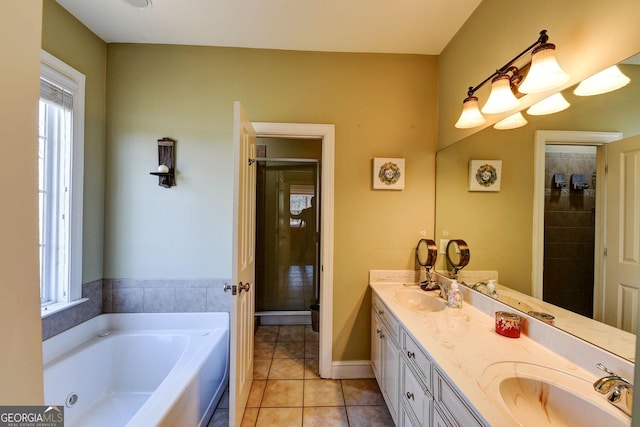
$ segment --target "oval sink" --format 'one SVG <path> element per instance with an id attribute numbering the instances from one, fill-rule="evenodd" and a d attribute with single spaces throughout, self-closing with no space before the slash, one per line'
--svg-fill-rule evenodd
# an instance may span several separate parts
<path id="1" fill-rule="evenodd" d="M 404 289 L 396 292 L 396 297 L 400 304 L 408 308 L 415 310 L 422 311 L 435 312 L 443 310 L 446 308 L 446 302 L 435 293 L 427 292 L 421 290 L 409 289 Z"/>
<path id="2" fill-rule="evenodd" d="M 553 368 L 526 362 L 499 362 L 488 366 L 484 371 L 480 380 L 480 385 L 490 400 L 507 411 L 523 427 L 556 426 L 596 426 L 621 427 L 630 425 L 630 418 L 606 401 L 605 397 L 593 390 L 592 382 L 567 372 Z"/>

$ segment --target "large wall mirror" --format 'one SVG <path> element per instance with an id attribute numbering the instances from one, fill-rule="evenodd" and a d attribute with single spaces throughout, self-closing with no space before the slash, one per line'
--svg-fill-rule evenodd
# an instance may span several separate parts
<path id="1" fill-rule="evenodd" d="M 487 128 L 437 152 L 435 241 L 439 245 L 439 239 L 465 239 L 469 245 L 471 257 L 467 270 L 494 270 L 498 272 L 498 283 L 528 298 L 535 296 L 579 315 L 569 325 L 558 319 L 555 325 L 629 360 L 635 359 L 635 322 L 619 321 L 620 317 L 637 310 L 637 289 L 627 289 L 628 295 L 621 309 L 627 312 L 622 316 L 614 308 L 604 306 L 603 297 L 607 283 L 597 281 L 603 270 L 602 257 L 595 254 L 597 248 L 605 248 L 603 227 L 595 227 L 604 214 L 596 207 L 596 199 L 604 200 L 603 194 L 596 194 L 597 182 L 603 183 L 605 150 L 575 141 L 559 145 L 550 140 L 545 159 L 545 203 L 551 206 L 540 219 L 535 218 L 534 198 L 537 170 L 535 164 L 537 131 L 622 132 L 622 141 L 630 141 L 640 147 L 640 54 L 617 65 L 632 80 L 627 86 L 612 92 L 595 96 L 581 97 L 573 94 L 574 86 L 562 92 L 571 105 L 567 110 L 547 116 L 524 115 L 529 123 L 524 127 L 507 131 Z M 501 190 L 494 192 L 469 191 L 470 160 L 502 160 Z M 544 221 L 545 241 L 535 243 L 534 221 Z M 538 252 L 545 252 L 544 270 L 534 259 Z M 602 329 L 601 339 L 593 337 L 594 322 L 591 318 L 601 322 L 595 329 Z M 579 189 L 572 189 L 571 178 L 585 180 Z M 637 252 L 637 242 L 623 235 L 627 245 Z M 605 323 L 618 328 L 613 335 L 607 333 Z M 564 174 L 565 186 L 561 184 L 562 178 L 557 174 Z M 538 289 L 537 281 L 545 282 Z M 544 245 L 544 251 L 539 251 L 539 245 Z"/>

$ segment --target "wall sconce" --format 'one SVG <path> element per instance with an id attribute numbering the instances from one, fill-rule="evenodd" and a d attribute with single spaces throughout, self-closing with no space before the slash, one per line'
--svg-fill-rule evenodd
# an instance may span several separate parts
<path id="1" fill-rule="evenodd" d="M 176 140 L 166 137 L 157 140 L 158 146 L 158 161 L 159 165 L 156 172 L 150 172 L 151 175 L 159 176 L 159 186 L 169 188 L 176 185 L 175 176 L 175 146 Z"/>
<path id="2" fill-rule="evenodd" d="M 521 104 L 514 92 L 519 92 L 520 96 L 524 94 L 542 92 L 552 89 L 561 85 L 569 79 L 569 75 L 562 70 L 555 58 L 555 45 L 548 42 L 547 30 L 542 30 L 538 39 L 531 45 L 475 87 L 469 87 L 466 98 L 463 102 L 463 112 L 454 127 L 463 129 L 476 127 L 486 122 L 482 114 L 500 114 L 515 109 Z M 482 113 L 478 109 L 478 98 L 473 94 L 489 81 L 491 81 L 491 92 L 487 101 L 482 109 Z M 531 58 L 530 67 L 525 76 L 523 71 L 529 64 L 519 68 L 513 65 L 514 63 L 531 51 Z"/>
<path id="3" fill-rule="evenodd" d="M 533 105 L 527 109 L 527 114 L 532 115 L 544 115 L 556 113 L 564 110 L 568 108 L 570 104 L 563 96 L 560 92 L 558 92 Z"/>

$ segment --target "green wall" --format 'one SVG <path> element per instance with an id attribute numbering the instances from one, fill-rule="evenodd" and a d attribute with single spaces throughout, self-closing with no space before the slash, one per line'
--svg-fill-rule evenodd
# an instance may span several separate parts
<path id="1" fill-rule="evenodd" d="M 231 278 L 232 187 L 232 103 L 239 99 L 253 121 L 274 122 L 331 123 L 336 127 L 335 159 L 334 350 L 334 360 L 360 360 L 369 358 L 369 313 L 368 270 L 414 268 L 413 251 L 421 230 L 433 235 L 436 123 L 437 59 L 431 56 L 323 53 L 186 46 L 112 44 L 108 45 L 105 244 L 105 278 Z M 376 157 L 406 157 L 406 187 L 404 191 L 372 191 L 372 159 Z M 157 167 L 156 139 L 165 136 L 177 139 L 177 187 L 163 189 L 149 173 Z"/>
<path id="2" fill-rule="evenodd" d="M 53 0 L 44 0 L 43 5 L 42 36 L 42 48 L 59 59 L 86 75 L 85 114 L 84 188 L 83 237 L 83 266 L 82 281 L 86 283 L 103 278 L 103 249 L 105 162 L 105 132 L 107 45 Z"/>

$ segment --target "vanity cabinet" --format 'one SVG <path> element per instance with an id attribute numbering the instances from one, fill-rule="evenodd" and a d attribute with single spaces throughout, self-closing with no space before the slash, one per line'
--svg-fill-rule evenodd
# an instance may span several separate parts
<path id="1" fill-rule="evenodd" d="M 401 427 L 480 427 L 484 425 L 454 386 L 448 380 L 431 358 L 426 347 L 418 343 L 377 295 L 373 292 L 371 319 L 371 362 L 374 373 L 395 425 Z"/>
<path id="2" fill-rule="evenodd" d="M 399 382 L 400 360 L 398 340 L 399 334 L 399 322 L 393 314 L 374 293 L 372 304 L 371 322 L 372 326 L 371 331 L 371 344 L 372 366 L 375 375 L 394 422 L 398 426 L 399 416 Z"/>
<path id="3" fill-rule="evenodd" d="M 431 426 L 432 413 L 433 407 L 433 399 L 431 391 L 431 362 L 404 329 L 401 332 L 401 354 L 400 397 L 403 411 L 402 426 L 421 427 Z"/>
<path id="4" fill-rule="evenodd" d="M 433 367 L 433 387 L 434 405 L 437 410 L 435 411 L 442 419 L 437 421 L 443 426 L 464 427 L 480 427 L 485 426 L 477 417 L 472 409 L 468 406 L 460 395 L 439 370 Z M 434 417 L 434 426 L 439 425 L 435 422 L 437 417 Z"/>

